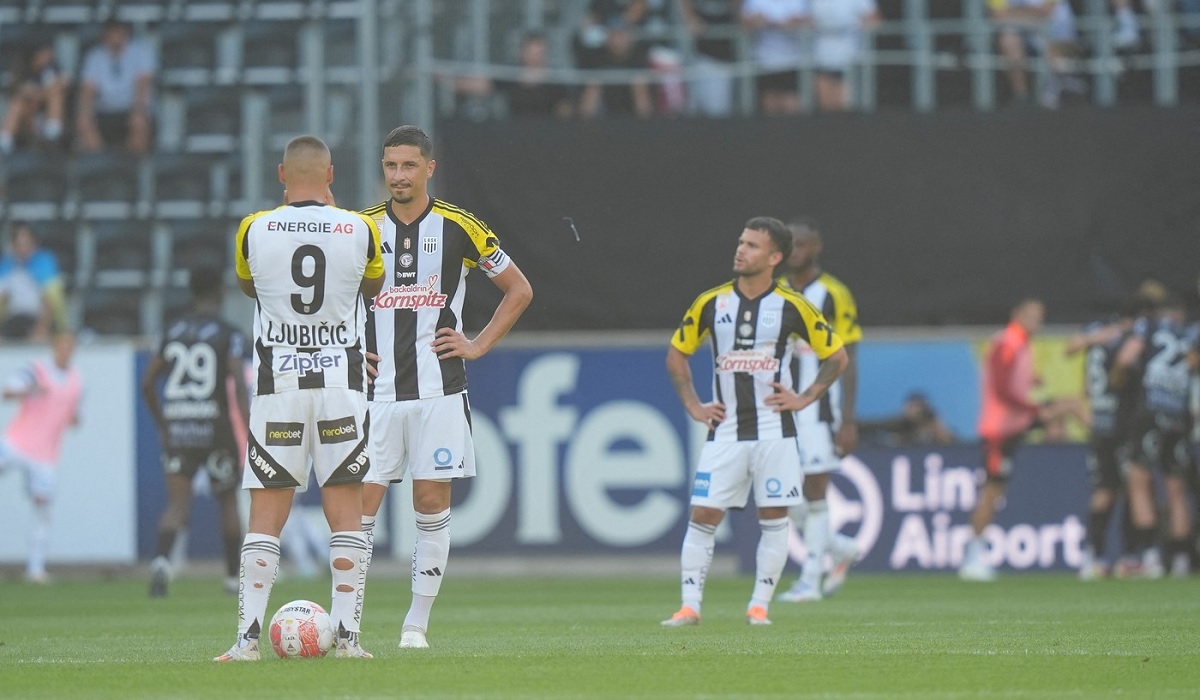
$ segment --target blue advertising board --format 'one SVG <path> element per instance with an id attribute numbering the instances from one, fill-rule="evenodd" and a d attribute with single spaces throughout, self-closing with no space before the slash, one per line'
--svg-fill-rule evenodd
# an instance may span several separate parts
<path id="1" fill-rule="evenodd" d="M 470 396 L 479 476 L 454 487 L 454 547 L 459 552 L 545 554 L 629 551 L 676 553 L 686 525 L 692 469 L 707 432 L 685 414 L 664 371 L 666 337 L 659 343 L 541 347 L 501 347 L 470 365 Z M 959 446 L 938 451 L 866 449 L 847 459 L 842 474 L 835 477 L 831 505 L 836 524 L 859 539 L 864 555 L 861 568 L 871 570 L 920 570 L 952 567 L 960 556 L 967 518 L 975 497 L 978 449 Z M 1003 563 L 1016 568 L 1051 568 L 1074 562 L 1087 490 L 1082 446 L 1028 446 L 1021 453 L 1009 500 L 989 535 L 1003 552 Z M 969 437 L 979 383 L 969 341 L 952 342 L 865 342 L 860 351 L 863 378 L 860 405 L 881 412 L 915 389 L 943 399 L 953 414 L 968 413 L 958 423 Z M 156 521 L 163 504 L 160 464 L 153 424 L 141 405 L 138 409 L 139 555 L 152 554 Z M 219 554 L 214 508 L 201 505 L 192 516 L 191 552 L 198 557 Z M 757 526 L 750 512 L 734 518 L 734 540 L 741 544 L 757 540 Z M 706 352 L 693 357 L 692 368 L 702 397 L 708 395 L 711 371 Z M 139 375 L 147 358 L 138 357 Z"/>

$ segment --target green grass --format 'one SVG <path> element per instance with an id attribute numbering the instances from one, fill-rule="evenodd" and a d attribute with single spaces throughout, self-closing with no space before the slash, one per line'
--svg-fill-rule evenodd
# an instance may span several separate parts
<path id="1" fill-rule="evenodd" d="M 169 697 L 670 698 L 1157 698 L 1200 697 L 1200 581 L 1078 582 L 1066 576 L 1007 576 L 991 585 L 961 583 L 950 576 L 854 576 L 840 596 L 817 604 L 774 604 L 771 627 L 747 627 L 742 615 L 752 582 L 741 577 L 710 580 L 701 627 L 663 630 L 657 622 L 677 608 L 677 582 L 663 578 L 448 578 L 434 613 L 430 650 L 402 652 L 394 646 L 409 598 L 407 579 L 373 579 L 368 592 L 362 641 L 375 660 L 282 661 L 267 652 L 261 663 L 218 665 L 208 660 L 232 643 L 236 605 L 215 580 L 178 580 L 166 600 L 148 600 L 142 580 L 63 581 L 47 588 L 0 582 L 0 697 L 108 698 Z M 275 586 L 271 609 L 296 597 L 328 601 L 328 584 L 287 580 Z"/>

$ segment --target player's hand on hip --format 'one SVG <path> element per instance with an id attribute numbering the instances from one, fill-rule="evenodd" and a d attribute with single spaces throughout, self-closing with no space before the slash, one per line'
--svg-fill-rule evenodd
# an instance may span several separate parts
<path id="1" fill-rule="evenodd" d="M 835 451 L 838 456 L 844 456 L 850 454 L 856 449 L 858 440 L 858 432 L 856 423 L 849 421 L 844 421 L 838 429 L 834 439 Z"/>
<path id="2" fill-rule="evenodd" d="M 367 362 L 365 364 L 368 377 L 368 383 L 373 383 L 373 381 L 379 374 L 378 364 L 381 359 L 380 355 L 369 351 L 365 351 L 364 355 Z"/>
<path id="3" fill-rule="evenodd" d="M 773 408 L 776 412 L 793 411 L 800 411 L 814 401 L 806 395 L 798 394 L 790 388 L 778 382 L 772 382 L 771 386 L 777 391 L 765 397 L 764 403 Z"/>
<path id="4" fill-rule="evenodd" d="M 483 354 L 474 342 L 461 333 L 451 328 L 442 327 L 438 329 L 431 345 L 438 358 L 442 360 L 456 358 L 462 358 L 466 360 L 475 360 Z"/>
<path id="5" fill-rule="evenodd" d="M 711 403 L 702 404 L 696 409 L 689 412 L 692 418 L 698 422 L 702 423 L 711 429 L 715 429 L 725 418 L 725 405 L 719 402 L 709 402 Z"/>

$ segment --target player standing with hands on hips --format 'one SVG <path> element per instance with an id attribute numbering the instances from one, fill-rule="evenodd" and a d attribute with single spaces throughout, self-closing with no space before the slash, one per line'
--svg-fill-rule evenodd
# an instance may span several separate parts
<path id="1" fill-rule="evenodd" d="M 214 661 L 251 661 L 259 659 L 259 640 L 280 557 L 279 535 L 291 509 L 295 490 L 308 483 L 310 466 L 315 472 L 331 534 L 332 603 L 329 614 L 336 633 L 335 657 L 371 658 L 358 642 L 368 546 L 361 528 L 363 478 L 369 469 L 365 355 L 365 311 L 361 295 L 374 296 L 384 283 L 378 229 L 368 217 L 335 207 L 329 187 L 333 177 L 330 151 L 319 138 L 300 135 L 288 143 L 278 174 L 286 189 L 284 206 L 245 217 L 237 232 L 236 271 L 243 292 L 257 300 L 253 325 L 255 396 L 250 408 L 247 461 L 242 484 L 251 494 L 248 530 L 242 548 L 238 610 L 238 639 L 232 648 Z"/>
<path id="2" fill-rule="evenodd" d="M 407 124 L 391 131 L 384 139 L 382 165 L 390 199 L 362 213 L 372 218 L 381 233 L 386 286 L 370 303 L 367 331 L 368 358 L 378 362 L 378 373 L 370 388 L 372 470 L 364 486 L 362 529 L 372 543 L 375 518 L 389 485 L 411 477 L 417 534 L 412 563 L 412 602 L 401 629 L 400 648 L 428 648 L 427 633 L 431 611 L 446 570 L 450 541 L 450 506 L 452 481 L 476 475 L 465 364 L 486 354 L 511 329 L 532 299 L 532 288 L 520 269 L 503 251 L 495 234 L 473 214 L 429 195 L 428 182 L 436 168 L 431 140 L 422 129 Z M 461 332 L 467 273 L 474 267 L 484 272 L 504 295 L 487 325 L 471 340 Z"/>
<path id="3" fill-rule="evenodd" d="M 727 509 L 744 507 L 752 487 L 762 533 L 757 552 L 755 586 L 745 615 L 749 625 L 769 625 L 768 607 L 787 560 L 789 508 L 803 501 L 795 413 L 818 400 L 847 367 L 848 359 L 842 343 L 821 313 L 799 293 L 778 284 L 773 271 L 792 251 L 792 234 L 781 221 L 768 217 L 750 218 L 739 238 L 733 265 L 734 280 L 704 292 L 694 301 L 672 339 L 666 361 L 668 374 L 690 418 L 709 426 L 709 434 L 700 456 L 691 498 L 692 513 L 681 551 L 682 607 L 661 625 L 675 627 L 699 624 L 704 584 L 713 556 L 715 533 Z M 696 392 L 688 359 L 708 339 L 714 359 L 713 401 L 703 404 Z M 809 385 L 798 394 L 792 387 L 792 357 L 798 339 L 805 341 L 822 363 Z"/>

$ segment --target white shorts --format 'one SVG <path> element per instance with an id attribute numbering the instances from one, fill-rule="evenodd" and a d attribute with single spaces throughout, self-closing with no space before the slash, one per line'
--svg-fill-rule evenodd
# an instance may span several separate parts
<path id="1" fill-rule="evenodd" d="M 372 468 L 366 482 L 384 484 L 398 482 L 409 476 L 415 480 L 443 480 L 474 477 L 476 473 L 469 404 L 466 392 L 439 397 L 399 401 L 371 401 L 370 406 L 372 428 L 370 438 Z"/>
<path id="2" fill-rule="evenodd" d="M 303 492 L 309 482 L 310 464 L 319 485 L 326 486 L 361 482 L 369 470 L 367 401 L 364 393 L 347 388 L 311 388 L 253 397 L 250 409 L 247 458 L 242 480 L 242 488 L 296 488 Z"/>
<path id="3" fill-rule="evenodd" d="M 830 424 L 822 422 L 798 424 L 797 427 L 801 469 L 803 474 L 828 474 L 840 468 L 840 459 L 836 453 L 833 438 L 833 429 Z"/>
<path id="4" fill-rule="evenodd" d="M 745 507 L 752 485 L 757 508 L 796 505 L 803 501 L 801 490 L 802 478 L 795 439 L 781 439 L 750 441 L 705 442 L 701 452 L 691 498 L 691 505 L 724 509 Z"/>
<path id="5" fill-rule="evenodd" d="M 51 501 L 56 494 L 58 479 L 58 471 L 56 467 L 32 460 L 11 446 L 7 440 L 0 440 L 0 473 L 9 468 L 15 469 L 23 474 L 27 493 L 33 499 L 45 501 Z"/>

